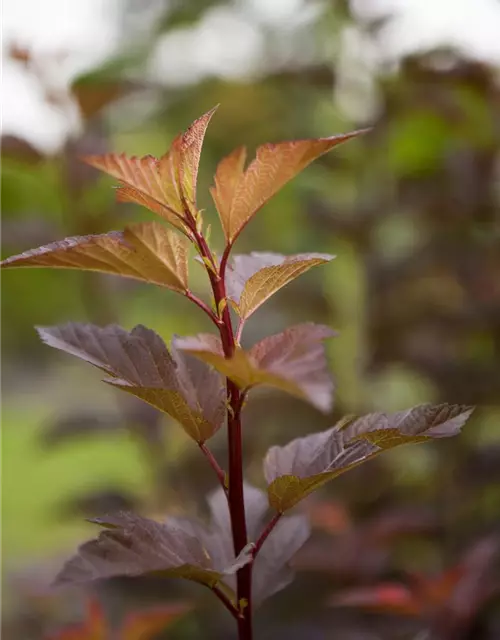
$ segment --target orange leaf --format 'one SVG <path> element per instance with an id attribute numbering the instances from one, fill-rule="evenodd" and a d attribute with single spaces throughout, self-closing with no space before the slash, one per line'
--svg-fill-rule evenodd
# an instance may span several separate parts
<path id="1" fill-rule="evenodd" d="M 68 626 L 54 635 L 50 636 L 50 640 L 108 640 L 108 631 L 106 622 L 103 611 L 98 601 L 94 599 L 89 599 L 87 606 L 87 612 L 85 621 L 81 624 Z"/>
<path id="2" fill-rule="evenodd" d="M 129 157 L 124 154 L 107 154 L 100 156 L 88 156 L 84 158 L 87 163 L 119 180 L 123 186 L 117 190 L 117 200 L 136 203 L 149 208 L 179 229 L 184 230 L 182 204 L 175 165 L 177 161 L 170 151 L 159 160 L 150 155 L 139 158 L 135 156 Z"/>
<path id="3" fill-rule="evenodd" d="M 215 107 L 195 121 L 184 134 L 177 136 L 174 140 L 169 151 L 159 159 L 149 155 L 139 158 L 134 156 L 129 157 L 124 154 L 108 154 L 100 156 L 88 156 L 83 159 L 94 167 L 107 173 L 122 182 L 117 194 L 118 201 L 132 202 L 145 206 L 165 219 L 176 228 L 186 232 L 185 220 L 187 215 L 196 205 L 196 187 L 199 161 L 204 137 L 209 121 L 215 111 Z"/>
<path id="4" fill-rule="evenodd" d="M 182 159 L 179 168 L 182 195 L 192 204 L 196 206 L 196 188 L 199 164 L 205 133 L 209 123 L 217 108 L 217 106 L 196 120 L 183 135 L 177 138 L 172 146 L 177 148 Z"/>
<path id="5" fill-rule="evenodd" d="M 244 172 L 245 149 L 238 149 L 220 162 L 215 175 L 215 186 L 211 188 L 211 193 L 219 213 L 227 242 L 232 244 L 244 227 L 261 207 L 289 181 L 313 161 L 337 145 L 367 131 L 359 130 L 350 133 L 324 138 L 282 142 L 277 144 L 267 143 L 257 149 L 256 157 Z"/>
<path id="6" fill-rule="evenodd" d="M 241 182 L 244 175 L 244 166 L 246 158 L 246 150 L 243 146 L 236 149 L 230 154 L 219 162 L 214 179 L 215 185 L 209 189 L 212 196 L 221 220 L 225 232 L 227 238 L 226 221 L 229 221 L 231 214 L 231 207 L 238 187 Z"/>
<path id="7" fill-rule="evenodd" d="M 128 615 L 125 619 L 120 636 L 120 640 L 148 640 L 171 625 L 179 618 L 188 612 L 192 607 L 185 603 L 176 603 Z"/>
<path id="8" fill-rule="evenodd" d="M 136 224 L 126 228 L 124 232 L 111 232 L 106 234 L 70 237 L 8 258 L 0 263 L 1 268 L 20 267 L 40 267 L 63 268 L 96 271 L 133 278 L 166 287 L 184 293 L 188 287 L 188 241 L 158 222 Z"/>
<path id="9" fill-rule="evenodd" d="M 384 583 L 373 587 L 359 588 L 355 588 L 336 595 L 329 600 L 330 606 L 337 606 L 358 607 L 366 610 L 391 612 L 395 614 L 411 616 L 419 616 L 422 612 L 422 606 L 418 599 L 416 599 L 410 590 L 402 584 L 394 583 Z"/>

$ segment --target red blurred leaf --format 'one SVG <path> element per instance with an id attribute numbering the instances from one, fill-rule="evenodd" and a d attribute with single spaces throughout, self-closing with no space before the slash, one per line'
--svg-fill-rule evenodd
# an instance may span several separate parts
<path id="1" fill-rule="evenodd" d="M 346 533 L 352 526 L 352 522 L 345 505 L 338 503 L 322 501 L 306 505 L 305 509 L 310 519 L 312 526 L 332 534 Z"/>
<path id="2" fill-rule="evenodd" d="M 43 154 L 38 151 L 35 147 L 25 140 L 14 135 L 7 134 L 1 136 L 1 151 L 2 157 L 12 158 L 21 162 L 32 165 L 40 163 L 44 158 Z"/>
<path id="3" fill-rule="evenodd" d="M 94 599 L 89 599 L 87 606 L 86 620 L 83 623 L 66 627 L 54 635 L 50 637 L 50 640 L 109 640 L 108 629 L 104 613 L 98 601 Z"/>
<path id="4" fill-rule="evenodd" d="M 148 640 L 160 632 L 166 629 L 193 608 L 188 603 L 176 603 L 157 607 L 149 610 L 133 613 L 128 615 L 123 622 L 119 640 Z"/>
<path id="5" fill-rule="evenodd" d="M 73 625 L 63 629 L 56 634 L 50 637 L 50 640 L 110 640 L 114 638 L 118 640 L 150 640 L 159 632 L 166 629 L 180 617 L 186 614 L 192 608 L 189 604 L 181 602 L 156 607 L 148 610 L 135 612 L 127 615 L 124 620 L 119 631 L 113 632 L 107 624 L 100 604 L 96 600 L 92 599 L 88 601 L 86 621 L 78 625 Z"/>
<path id="6" fill-rule="evenodd" d="M 78 104 L 82 117 L 87 120 L 91 118 L 95 115 L 103 108 L 112 102 L 123 96 L 134 88 L 133 83 L 122 81 L 114 81 L 107 79 L 106 81 L 98 82 L 76 81 L 71 88 L 71 92 Z"/>
<path id="7" fill-rule="evenodd" d="M 396 583 L 382 583 L 374 587 L 358 588 L 351 589 L 334 596 L 327 601 L 329 605 L 334 606 L 355 607 L 375 611 L 385 612 L 402 615 L 417 616 L 421 614 L 421 604 L 411 591 L 406 586 Z"/>

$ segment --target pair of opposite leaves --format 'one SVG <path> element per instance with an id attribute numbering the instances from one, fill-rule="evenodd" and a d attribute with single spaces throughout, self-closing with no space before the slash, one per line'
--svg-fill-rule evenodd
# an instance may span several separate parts
<path id="1" fill-rule="evenodd" d="M 209 497 L 211 523 L 209 527 L 189 518 L 171 518 L 162 523 L 125 512 L 91 520 L 105 528 L 98 537 L 82 545 L 75 556 L 67 562 L 58 579 L 59 583 L 86 582 L 115 576 L 152 574 L 185 578 L 223 591 L 232 603 L 237 606 L 234 590 L 235 573 L 248 563 L 253 563 L 252 593 L 254 601 L 258 603 L 286 586 L 294 577 L 288 562 L 309 537 L 310 530 L 307 515 L 282 516 L 254 559 L 254 545 L 262 533 L 269 505 L 282 514 L 324 483 L 386 449 L 402 444 L 455 435 L 471 414 L 472 408 L 456 405 L 420 406 L 390 415 L 376 413 L 341 423 L 326 431 L 294 440 L 284 447 L 273 446 L 264 459 L 264 473 L 269 484 L 267 494 L 246 484 L 243 488 L 248 535 L 251 541 L 235 559 L 233 550 L 231 527 L 225 492 L 221 487 Z"/>
<path id="2" fill-rule="evenodd" d="M 171 224 L 176 231 L 167 228 L 157 222 L 132 225 L 121 232 L 68 238 L 10 258 L 1 263 L 3 267 L 40 266 L 91 270 L 120 275 L 153 283 L 189 295 L 188 270 L 189 242 L 193 240 L 193 228 L 201 229 L 202 219 L 196 205 L 196 188 L 199 162 L 206 129 L 215 108 L 193 123 L 186 132 L 175 138 L 169 151 L 159 160 L 149 155 L 141 158 L 115 154 L 87 157 L 86 161 L 121 181 L 116 198 L 145 206 Z M 239 148 L 219 163 L 211 192 L 217 208 L 229 250 L 244 227 L 261 207 L 290 180 L 314 160 L 337 145 L 362 133 L 356 131 L 344 135 L 263 145 L 257 149 L 256 157 L 245 170 L 246 153 L 244 147 Z M 253 253 L 249 256 L 236 257 L 229 269 L 227 293 L 244 321 L 274 292 L 311 267 L 328 261 L 333 257 L 313 253 L 287 257 L 275 254 Z"/>
<path id="3" fill-rule="evenodd" d="M 174 338 L 170 351 L 156 332 L 139 325 L 129 333 L 115 324 L 102 328 L 92 325 L 70 323 L 59 327 L 39 328 L 40 337 L 49 345 L 77 356 L 106 372 L 108 376 L 105 381 L 140 398 L 175 418 L 191 437 L 201 444 L 221 427 L 226 414 L 226 394 L 221 373 L 234 381 L 241 389 L 246 390 L 259 384 L 268 384 L 309 399 L 319 407 L 329 411 L 333 395 L 333 385 L 328 370 L 322 341 L 332 333 L 328 327 L 308 323 L 292 327 L 279 334 L 263 339 L 248 352 L 237 350 L 231 359 L 225 359 L 219 338 L 212 334 L 203 334 L 190 338 Z M 421 405 L 409 410 L 393 414 L 375 413 L 343 421 L 326 431 L 295 440 L 284 447 L 271 447 L 264 462 L 270 503 L 280 514 L 291 508 L 304 497 L 329 480 L 382 451 L 403 444 L 456 435 L 473 410 L 465 405 L 436 405 Z"/>

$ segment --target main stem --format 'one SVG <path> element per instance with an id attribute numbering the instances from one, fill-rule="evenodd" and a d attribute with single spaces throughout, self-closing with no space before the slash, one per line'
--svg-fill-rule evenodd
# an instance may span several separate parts
<path id="1" fill-rule="evenodd" d="M 227 388 L 228 418 L 227 422 L 228 432 L 228 459 L 229 474 L 228 499 L 235 557 L 237 556 L 247 544 L 247 535 L 243 483 L 242 431 L 241 422 L 242 397 L 240 391 L 236 385 L 228 379 Z M 237 592 L 238 606 L 244 605 L 237 620 L 239 640 L 252 640 L 252 610 L 251 595 L 252 565 L 248 564 L 237 572 Z M 228 305 L 222 311 L 219 327 L 225 357 L 230 358 L 233 354 L 235 347 L 235 339 Z M 226 298 L 224 273 L 215 273 L 208 270 L 217 310 Z M 215 266 L 210 250 L 203 235 L 193 230 L 201 255 L 208 260 Z"/>

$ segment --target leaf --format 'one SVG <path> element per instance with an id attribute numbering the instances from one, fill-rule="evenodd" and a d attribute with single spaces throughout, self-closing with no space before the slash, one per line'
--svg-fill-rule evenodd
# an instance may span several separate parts
<path id="1" fill-rule="evenodd" d="M 177 138 L 174 144 L 178 146 L 182 160 L 179 168 L 181 181 L 181 189 L 183 196 L 189 200 L 192 204 L 196 204 L 196 188 L 199 164 L 204 138 L 208 125 L 218 106 L 216 106 L 196 120 L 183 135 Z"/>
<path id="2" fill-rule="evenodd" d="M 212 587 L 220 581 L 224 574 L 215 570 L 210 556 L 203 541 L 184 528 L 180 519 L 162 523 L 127 512 L 119 512 L 102 518 L 95 518 L 90 521 L 105 527 L 96 539 L 87 542 L 80 546 L 76 555 L 66 563 L 56 580 L 57 585 L 89 582 L 119 576 L 138 576 L 152 573 L 167 576 L 180 577 Z"/>
<path id="3" fill-rule="evenodd" d="M 354 420 L 347 424 L 343 421 L 329 430 L 294 440 L 284 447 L 273 446 L 268 452 L 264 461 L 264 473 L 269 484 L 268 493 L 270 504 L 280 513 L 292 507 L 313 491 L 340 474 L 386 450 L 402 444 L 421 442 L 434 438 L 449 437 L 457 434 L 470 416 L 473 409 L 467 406 L 442 404 L 433 406 L 425 404 L 412 409 L 391 414 L 373 413 Z"/>
<path id="4" fill-rule="evenodd" d="M 84 76 L 74 82 L 71 87 L 71 93 L 78 105 L 82 117 L 86 120 L 90 119 L 110 103 L 140 87 L 129 81 L 119 80 L 112 80 L 109 78 L 100 81 Z"/>
<path id="5" fill-rule="evenodd" d="M 156 637 L 158 633 L 169 627 L 193 608 L 187 603 L 179 602 L 156 607 L 127 615 L 122 625 L 122 629 L 119 640 L 148 640 Z"/>
<path id="6" fill-rule="evenodd" d="M 107 154 L 100 156 L 88 156 L 83 159 L 96 168 L 107 173 L 120 181 L 121 185 L 117 192 L 117 200 L 137 203 L 148 208 L 162 217 L 181 231 L 186 232 L 186 206 L 195 206 L 197 177 L 202 145 L 207 126 L 216 109 L 216 107 L 196 120 L 185 133 L 176 137 L 167 153 L 159 159 L 149 155 L 142 157 L 129 157 L 124 154 Z"/>
<path id="7" fill-rule="evenodd" d="M 256 157 L 244 171 L 246 153 L 244 148 L 239 148 L 219 163 L 215 176 L 215 184 L 210 190 L 219 214 L 227 242 L 232 244 L 244 227 L 262 206 L 289 181 L 313 161 L 337 145 L 365 132 L 365 129 L 345 134 L 324 138 L 283 142 L 275 144 L 270 143 L 260 146 L 257 150 Z"/>
<path id="8" fill-rule="evenodd" d="M 138 324 L 130 333 L 114 324 L 103 328 L 88 324 L 69 323 L 58 327 L 38 327 L 40 338 L 48 345 L 76 356 L 103 370 L 110 376 L 105 382 L 128 392 L 170 415 L 181 424 L 190 437 L 201 443 L 213 435 L 222 424 L 225 414 L 225 390 L 220 376 L 205 365 L 177 350 L 174 343 L 170 353 L 164 342 L 155 332 Z"/>
<path id="9" fill-rule="evenodd" d="M 293 579 L 294 573 L 288 563 L 294 554 L 299 550 L 310 535 L 310 529 L 307 517 L 299 515 L 290 517 L 282 517 L 264 543 L 254 562 L 252 580 L 252 598 L 255 605 L 287 586 Z M 226 565 L 233 559 L 231 527 L 226 496 L 220 487 L 208 497 L 212 518 L 210 548 L 218 548 L 217 554 Z M 244 483 L 244 496 L 248 539 L 256 542 L 265 526 L 265 517 L 268 510 L 268 502 L 266 493 L 248 484 Z M 235 583 L 230 581 L 229 576 L 224 581 L 235 588 Z M 250 542 L 247 550 L 252 551 L 253 546 Z"/>
<path id="10" fill-rule="evenodd" d="M 238 255 L 234 257 L 227 274 L 227 289 L 229 297 L 237 304 L 240 317 L 245 320 L 259 307 L 278 290 L 313 267 L 331 261 L 335 256 L 314 253 L 286 256 L 278 254 L 253 252 L 248 255 Z"/>
<path id="11" fill-rule="evenodd" d="M 121 629 L 115 632 L 108 626 L 101 606 L 97 600 L 91 598 L 88 602 L 86 620 L 78 625 L 73 625 L 63 629 L 52 637 L 51 640 L 109 640 L 113 638 L 120 640 L 148 640 L 169 626 L 192 608 L 187 603 L 181 602 L 160 606 L 128 614 L 122 623 Z"/>
<path id="12" fill-rule="evenodd" d="M 19 267 L 39 267 L 62 268 L 95 271 L 132 278 L 159 285 L 184 293 L 188 287 L 188 241 L 158 222 L 137 224 L 126 228 L 123 232 L 111 232 L 106 234 L 70 237 L 5 259 L 0 264 L 2 268 Z"/>
<path id="13" fill-rule="evenodd" d="M 367 610 L 375 611 L 388 612 L 398 615 L 404 615 L 413 617 L 422 615 L 422 605 L 409 588 L 404 585 L 396 583 L 382 583 L 372 587 L 362 587 L 350 589 L 343 592 L 330 598 L 328 602 L 330 606 L 345 607 L 355 607 Z"/>
<path id="14" fill-rule="evenodd" d="M 281 518 L 264 543 L 255 561 L 253 573 L 253 588 L 254 598 L 258 603 L 281 590 L 291 583 L 294 577 L 294 571 L 289 565 L 289 561 L 300 549 L 310 536 L 310 525 L 307 516 L 301 514 Z"/>
<path id="15" fill-rule="evenodd" d="M 7 158 L 16 160 L 26 164 L 27 165 L 38 165 L 45 159 L 41 152 L 24 139 L 11 134 L 5 134 L 1 136 L 0 144 L 2 159 Z"/>
<path id="16" fill-rule="evenodd" d="M 333 398 L 333 383 L 328 371 L 324 349 L 322 341 L 337 334 L 327 326 L 305 323 L 289 328 L 281 333 L 265 338 L 256 344 L 247 352 L 238 346 L 230 360 L 224 357 L 220 341 L 214 334 L 202 334 L 192 337 L 178 339 L 177 346 L 203 360 L 236 383 L 242 389 L 247 390 L 258 385 L 272 386 L 309 401 L 321 411 L 327 412 L 331 409 Z"/>
<path id="17" fill-rule="evenodd" d="M 104 528 L 97 538 L 81 545 L 76 555 L 66 563 L 56 580 L 58 585 L 81 583 L 121 576 L 138 576 L 146 574 L 169 577 L 179 577 L 206 585 L 211 588 L 217 586 L 236 604 L 236 572 L 253 560 L 255 542 L 264 528 L 264 518 L 268 510 L 267 497 L 265 493 L 245 483 L 244 494 L 249 542 L 235 559 L 227 499 L 221 487 L 209 496 L 211 519 L 209 526 L 188 517 L 171 517 L 164 524 L 127 512 L 120 512 L 90 520 Z M 309 526 L 304 516 L 283 517 L 262 546 L 254 565 L 253 597 L 257 603 L 290 583 L 293 575 L 288 563 L 292 555 L 302 546 L 309 534 Z"/>
<path id="18" fill-rule="evenodd" d="M 87 606 L 86 619 L 82 624 L 68 626 L 50 637 L 50 640 L 107 640 L 108 636 L 108 629 L 104 613 L 98 601 L 92 598 L 88 601 Z"/>

